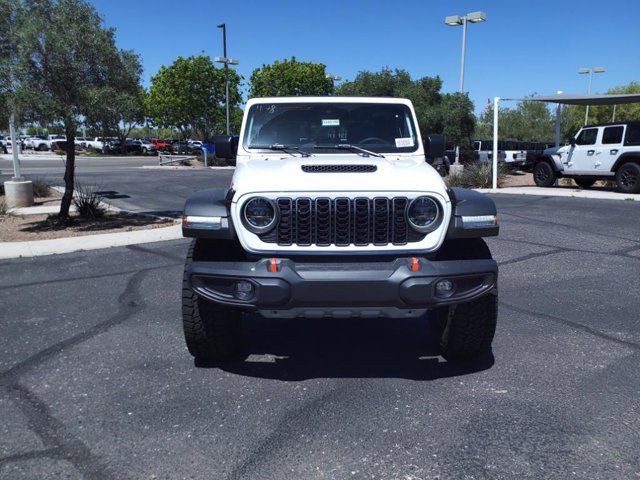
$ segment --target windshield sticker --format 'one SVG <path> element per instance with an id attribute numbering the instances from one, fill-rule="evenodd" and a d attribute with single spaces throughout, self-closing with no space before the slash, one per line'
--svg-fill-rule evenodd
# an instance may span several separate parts
<path id="1" fill-rule="evenodd" d="M 339 126 L 340 124 L 340 120 L 338 119 L 322 119 L 322 126 L 325 127 L 330 127 Z"/>
<path id="2" fill-rule="evenodd" d="M 412 137 L 405 137 L 403 138 L 395 138 L 395 142 L 396 148 L 414 147 L 414 141 Z"/>

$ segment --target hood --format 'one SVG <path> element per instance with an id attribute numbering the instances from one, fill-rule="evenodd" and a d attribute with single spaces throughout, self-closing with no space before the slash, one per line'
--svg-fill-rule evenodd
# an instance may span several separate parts
<path id="1" fill-rule="evenodd" d="M 295 156 L 280 157 L 272 156 L 253 157 L 239 161 L 233 177 L 232 187 L 240 195 L 247 193 L 272 192 L 359 192 L 421 191 L 439 193 L 446 198 L 446 187 L 440 175 L 421 157 L 366 157 L 350 155 L 328 155 L 305 157 Z"/>

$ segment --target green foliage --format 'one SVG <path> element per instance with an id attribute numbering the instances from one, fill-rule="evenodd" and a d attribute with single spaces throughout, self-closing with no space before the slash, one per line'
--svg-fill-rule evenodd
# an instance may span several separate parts
<path id="1" fill-rule="evenodd" d="M 547 104 L 543 102 L 522 101 L 517 103 L 514 108 L 500 108 L 499 115 L 499 135 L 501 140 L 534 141 L 551 141 L 555 135 L 555 115 Z M 489 107 L 480 115 L 475 135 L 476 139 L 491 139 L 493 135 L 493 108 Z"/>
<path id="2" fill-rule="evenodd" d="M 59 219 L 62 223 L 67 219 L 74 189 L 75 161 L 73 141 L 82 117 L 94 114 L 98 98 L 105 98 L 105 92 L 118 90 L 126 54 L 115 47 L 114 31 L 103 26 L 102 19 L 93 6 L 84 0 L 29 0 L 20 3 L 21 7 L 15 21 L 15 62 L 11 69 L 13 81 L 11 95 L 14 109 L 22 112 L 24 118 L 43 124 L 63 125 L 69 144 L 65 166 L 65 193 L 62 200 Z"/>
<path id="3" fill-rule="evenodd" d="M 460 174 L 450 174 L 445 180 L 448 187 L 475 188 L 492 188 L 492 163 L 476 163 L 467 163 Z M 503 184 L 506 174 L 506 170 L 503 164 L 499 164 L 497 175 L 498 186 Z"/>
<path id="4" fill-rule="evenodd" d="M 260 68 L 255 69 L 251 75 L 249 97 L 294 96 L 317 96 L 330 95 L 333 91 L 333 80 L 326 78 L 326 66 L 320 63 L 306 62 L 299 62 L 293 57 L 289 60 L 276 61 L 270 65 L 264 65 Z"/>
<path id="5" fill-rule="evenodd" d="M 184 139 L 193 131 L 202 141 L 214 133 L 222 133 L 226 132 L 225 95 L 225 69 L 217 69 L 209 57 L 201 55 L 186 58 L 178 57 L 169 67 L 163 66 L 151 80 L 151 87 L 146 100 L 148 115 L 154 125 L 165 128 L 174 128 L 180 131 Z M 239 90 L 241 77 L 233 70 L 229 69 L 230 106 L 236 107 L 242 100 Z"/>
<path id="6" fill-rule="evenodd" d="M 473 114 L 473 104 L 465 94 L 441 94 L 442 80 L 438 77 L 422 77 L 414 81 L 406 70 L 384 68 L 379 72 L 361 71 L 353 81 L 344 82 L 336 91 L 337 95 L 354 96 L 387 96 L 411 99 L 414 106 L 422 135 L 430 133 L 444 133 L 449 141 L 465 146 L 470 143 L 475 123 L 475 118 Z"/>
<path id="7" fill-rule="evenodd" d="M 126 148 L 124 142 L 135 125 L 142 123 L 145 119 L 145 101 L 146 93 L 141 85 L 142 68 L 139 57 L 135 52 L 120 50 L 118 54 L 118 62 L 111 66 L 110 79 L 109 84 L 93 92 L 90 107 L 87 112 L 85 122 L 88 126 L 106 137 L 114 135 L 120 138 L 123 149 Z"/>
<path id="8" fill-rule="evenodd" d="M 88 187 L 78 183 L 76 186 L 76 191 L 73 202 L 76 207 L 78 214 L 81 218 L 92 219 L 102 218 L 106 214 L 102 204 L 104 197 L 97 193 L 97 187 Z"/>

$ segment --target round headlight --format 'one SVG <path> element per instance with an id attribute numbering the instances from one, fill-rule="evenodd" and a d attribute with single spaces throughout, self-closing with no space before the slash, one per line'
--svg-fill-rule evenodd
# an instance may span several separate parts
<path id="1" fill-rule="evenodd" d="M 439 223 L 440 217 L 440 207 L 438 202 L 431 198 L 426 196 L 421 196 L 412 200 L 407 210 L 407 219 L 412 228 L 417 231 L 423 233 L 433 232 Z"/>
<path id="2" fill-rule="evenodd" d="M 277 221 L 277 208 L 272 200 L 262 197 L 256 197 L 249 200 L 244 204 L 243 211 L 243 219 L 246 227 L 254 233 L 263 233 L 268 231 L 274 227 Z"/>

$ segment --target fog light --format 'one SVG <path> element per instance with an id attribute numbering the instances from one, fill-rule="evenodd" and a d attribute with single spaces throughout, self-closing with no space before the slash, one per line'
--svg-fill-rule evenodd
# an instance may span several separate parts
<path id="1" fill-rule="evenodd" d="M 451 296 L 454 292 L 455 288 L 455 283 L 450 280 L 444 279 L 438 281 L 435 286 L 436 291 L 436 295 L 442 297 L 447 297 Z"/>
<path id="2" fill-rule="evenodd" d="M 254 286 L 251 282 L 245 281 L 238 281 L 234 286 L 234 295 L 237 299 L 245 301 L 251 299 L 254 293 Z"/>

